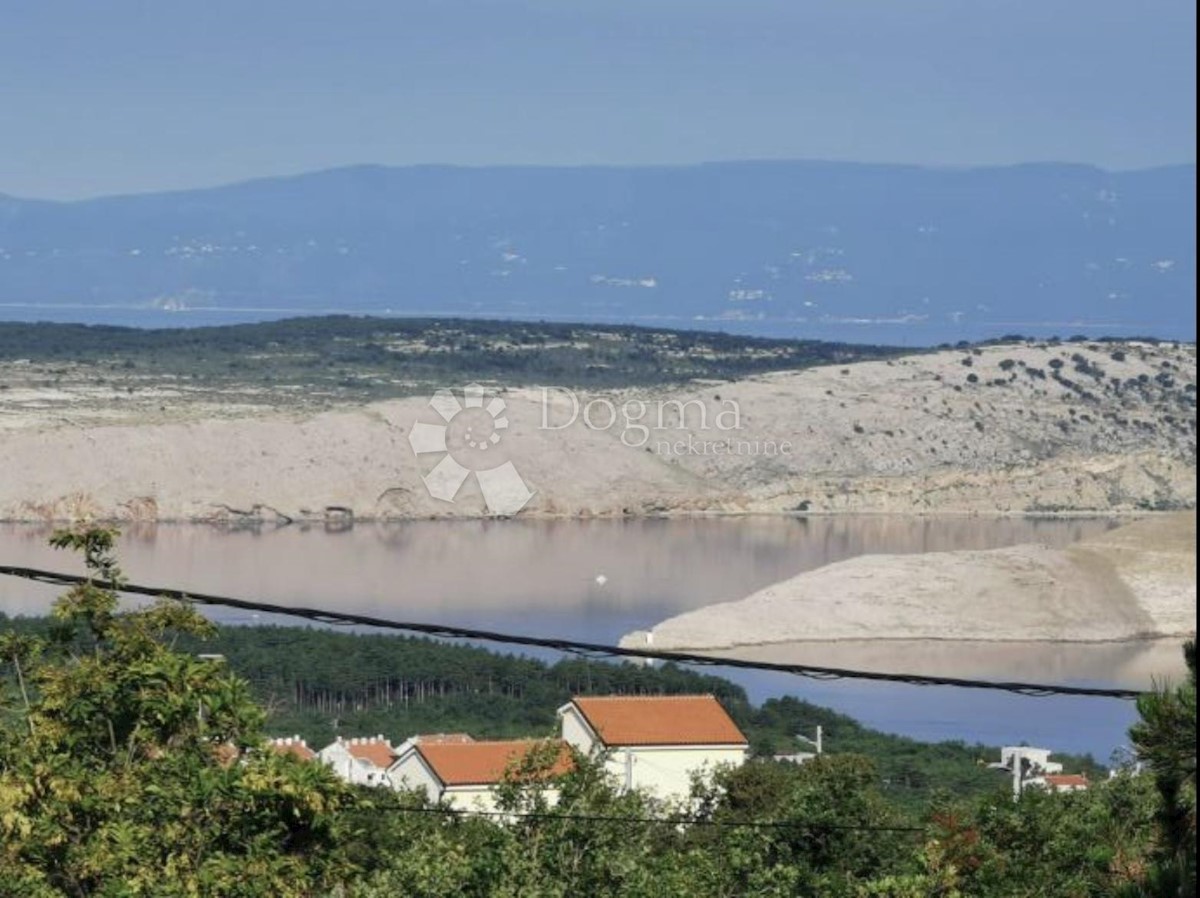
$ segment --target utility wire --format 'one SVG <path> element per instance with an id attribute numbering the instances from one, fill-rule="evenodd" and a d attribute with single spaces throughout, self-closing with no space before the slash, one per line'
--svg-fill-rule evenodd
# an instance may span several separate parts
<path id="1" fill-rule="evenodd" d="M 408 813 L 460 817 L 481 817 L 543 821 L 560 821 L 596 823 L 629 823 L 696 826 L 720 828 L 790 829 L 807 831 L 906 833 L 924 833 L 926 828 L 917 826 L 895 825 L 842 824 L 811 821 L 784 821 L 722 820 L 706 818 L 638 816 L 625 816 L 614 814 L 499 811 L 463 810 L 441 806 L 397 806 L 384 806 L 387 810 Z"/>
<path id="2" fill-rule="evenodd" d="M 442 638 L 476 640 L 508 645 L 543 648 L 567 653 L 671 662 L 688 665 L 741 669 L 790 674 L 818 680 L 851 679 L 898 683 L 921 686 L 941 686 L 1006 692 L 1030 697 L 1067 696 L 1135 700 L 1144 693 L 1137 690 L 1007 681 L 996 681 L 907 673 L 895 673 L 795 664 L 765 662 L 681 652 L 668 652 L 557 638 L 505 633 L 423 622 L 398 621 L 352 613 L 295 607 L 182 590 L 125 583 L 107 584 L 88 577 L 19 566 L 0 565 L 0 574 L 48 584 L 70 586 L 91 583 L 128 594 L 172 599 L 189 603 L 232 608 L 252 612 L 290 616 L 328 625 L 357 625 Z"/>

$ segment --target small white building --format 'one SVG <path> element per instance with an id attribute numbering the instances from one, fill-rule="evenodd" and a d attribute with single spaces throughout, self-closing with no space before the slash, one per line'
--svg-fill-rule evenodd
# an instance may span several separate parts
<path id="1" fill-rule="evenodd" d="M 1027 787 L 1050 788 L 1054 791 L 1065 791 L 1049 784 L 1049 779 L 1063 774 L 1063 764 L 1050 761 L 1051 750 L 1027 746 L 1009 746 L 1001 748 L 1001 759 L 999 763 L 989 764 L 993 768 L 1005 770 L 1012 774 L 1012 786 L 1014 798 L 1018 797 Z"/>
<path id="2" fill-rule="evenodd" d="M 692 696 L 616 697 L 578 697 L 558 710 L 563 740 L 582 754 L 603 759 L 607 769 L 622 790 L 639 789 L 658 799 L 687 799 L 694 774 L 710 774 L 720 766 L 743 764 L 748 756 L 748 741 L 713 695 Z"/>
<path id="3" fill-rule="evenodd" d="M 465 811 L 492 812 L 496 811 L 496 786 L 535 749 L 548 745 L 546 741 L 531 740 L 479 741 L 430 737 L 415 737 L 405 742 L 387 774 L 394 789 L 422 789 L 430 801 L 442 802 L 455 809 Z M 571 756 L 565 744 L 553 741 L 557 753 L 542 775 L 549 778 L 566 774 L 571 768 Z M 548 797 L 552 804 L 556 797 L 553 788 L 548 788 Z"/>
<path id="4" fill-rule="evenodd" d="M 318 758 L 332 769 L 342 779 L 348 783 L 369 786 L 388 786 L 387 771 L 395 759 L 396 751 L 383 735 L 373 737 L 336 738 L 337 740 L 319 751 Z"/>
<path id="5" fill-rule="evenodd" d="M 999 766 L 1005 769 L 1012 770 L 1014 764 L 1021 764 L 1026 771 L 1034 775 L 1040 775 L 1061 773 L 1063 769 L 1062 764 L 1050 761 L 1051 750 L 1026 746 L 1010 746 L 1001 748 L 1001 760 Z"/>

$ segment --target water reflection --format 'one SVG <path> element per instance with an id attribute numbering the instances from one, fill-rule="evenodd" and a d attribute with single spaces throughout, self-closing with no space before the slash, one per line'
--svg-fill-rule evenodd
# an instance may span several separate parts
<path id="1" fill-rule="evenodd" d="M 1181 639 L 1134 640 L 1096 643 L 899 640 L 850 640 L 835 642 L 792 642 L 705 652 L 710 655 L 776 663 L 791 663 L 824 667 L 993 680 L 1012 680 L 1137 689 L 1147 689 L 1164 676 L 1181 677 L 1185 671 Z"/>
<path id="2" fill-rule="evenodd" d="M 133 581 L 385 616 L 418 614 L 437 620 L 468 620 L 480 615 L 507 619 L 543 631 L 540 616 L 585 615 L 591 635 L 616 639 L 626 630 L 718 601 L 734 599 L 801 572 L 861 554 L 991 548 L 1031 541 L 1059 547 L 1109 528 L 1113 522 L 1096 519 L 1077 520 L 856 516 L 852 517 L 703 519 L 616 521 L 423 521 L 399 524 L 362 524 L 332 534 L 319 527 L 228 529 L 194 525 L 132 525 L 121 536 L 122 567 Z M 76 560 L 45 545 L 50 528 L 0 524 L 0 558 L 14 564 L 80 570 Z M 0 609 L 28 614 L 44 610 L 46 598 L 23 585 L 0 582 Z"/>
<path id="3" fill-rule="evenodd" d="M 847 516 L 843 517 L 561 521 L 425 521 L 386 525 L 360 524 L 332 534 L 317 526 L 229 530 L 197 525 L 137 525 L 126 528 L 120 543 L 122 566 L 132 581 L 279 603 L 538 635 L 614 642 L 623 634 L 706 604 L 738 598 L 809 569 L 863 554 L 996 548 L 1030 541 L 1060 547 L 1116 526 L 1108 519 L 1033 519 L 958 517 Z M 1102 758 L 1121 742 L 1134 712 L 1130 703 L 1032 699 L 863 683 L 818 683 L 775 674 L 730 673 L 758 699 L 787 692 L 827 704 L 879 727 L 920 737 L 1043 742 L 1063 750 L 1091 750 Z M 1171 647 L 1116 645 L 1107 656 L 1065 646 L 908 645 L 865 643 L 793 647 L 809 663 L 959 675 L 1110 683 L 1154 672 L 1169 660 Z M 0 562 L 80 572 L 78 560 L 45 544 L 50 528 L 0 524 Z M 0 577 L 0 610 L 10 613 L 42 614 L 61 590 Z M 212 616 L 227 623 L 257 620 L 245 613 L 217 611 Z"/>

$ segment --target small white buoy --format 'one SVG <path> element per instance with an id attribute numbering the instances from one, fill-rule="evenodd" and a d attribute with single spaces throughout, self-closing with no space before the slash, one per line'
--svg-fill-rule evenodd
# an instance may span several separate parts
<path id="1" fill-rule="evenodd" d="M 604 585 L 608 582 L 608 578 L 602 573 L 595 576 L 595 583 L 600 586 Z"/>

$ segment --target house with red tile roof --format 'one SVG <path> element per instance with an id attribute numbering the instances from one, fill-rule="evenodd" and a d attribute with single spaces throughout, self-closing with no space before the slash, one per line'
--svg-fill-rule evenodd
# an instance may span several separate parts
<path id="1" fill-rule="evenodd" d="M 317 758 L 317 753 L 308 746 L 306 741 L 298 735 L 290 737 L 282 737 L 270 739 L 266 746 L 268 750 L 284 755 L 290 755 L 302 761 L 311 761 Z"/>
<path id="2" fill-rule="evenodd" d="M 693 776 L 707 774 L 722 766 L 739 765 L 746 761 L 749 748 L 747 739 L 713 695 L 684 696 L 628 696 L 577 697 L 558 710 L 562 740 L 583 754 L 603 758 L 606 767 L 622 790 L 640 789 L 661 799 L 682 799 L 688 797 Z"/>
<path id="3" fill-rule="evenodd" d="M 1043 779 L 1045 788 L 1053 792 L 1087 791 L 1090 784 L 1086 774 L 1047 774 Z"/>
<path id="4" fill-rule="evenodd" d="M 336 741 L 318 752 L 318 758 L 333 769 L 338 776 L 349 783 L 370 786 L 389 786 L 386 772 L 395 760 L 396 750 L 383 735 L 372 737 L 356 737 L 348 738 L 338 737 Z"/>
<path id="5" fill-rule="evenodd" d="M 415 737 L 407 741 L 387 773 L 394 789 L 422 789 L 431 801 L 442 802 L 458 810 L 491 812 L 496 809 L 496 787 L 508 776 L 515 775 L 517 769 L 525 760 L 541 760 L 546 763 L 533 774 L 537 779 L 550 781 L 570 771 L 572 758 L 569 748 L 557 740 L 527 740 L 481 741 L 426 737 Z M 541 749 L 547 753 L 545 757 L 530 759 L 531 754 Z M 547 786 L 548 798 L 552 803 L 556 798 L 553 787 Z"/>
<path id="6" fill-rule="evenodd" d="M 1026 746 L 1010 746 L 1001 748 L 1001 762 L 987 765 L 995 769 L 1005 770 L 1012 775 L 1013 798 L 1019 797 L 1025 789 L 1031 787 L 1057 792 L 1086 790 L 1089 785 L 1086 776 L 1081 774 L 1065 774 L 1061 763 L 1049 760 L 1052 753 L 1049 749 Z"/>

